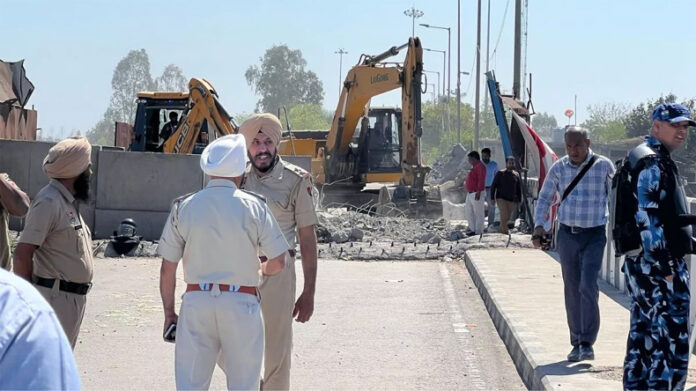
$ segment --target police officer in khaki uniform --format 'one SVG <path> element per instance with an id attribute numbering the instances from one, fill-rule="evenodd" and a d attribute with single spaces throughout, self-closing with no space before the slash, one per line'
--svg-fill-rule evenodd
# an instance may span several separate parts
<path id="1" fill-rule="evenodd" d="M 9 215 L 21 217 L 25 215 L 28 209 L 30 201 L 28 196 L 12 181 L 8 175 L 4 173 L 0 173 L 0 268 L 7 270 L 11 270 L 10 242 L 8 225 Z"/>
<path id="2" fill-rule="evenodd" d="M 91 173 L 91 146 L 85 138 L 72 138 L 61 141 L 51 148 L 43 162 L 43 169 L 46 175 L 51 178 L 49 184 L 40 190 L 31 204 L 15 253 L 14 273 L 33 283 L 54 309 L 73 348 L 75 345 L 84 314 L 87 293 L 91 287 L 93 272 L 93 264 L 91 242 L 91 233 L 79 212 L 78 202 L 87 200 L 89 196 L 89 180 Z"/>
<path id="3" fill-rule="evenodd" d="M 158 250 L 163 259 L 161 268 L 160 287 L 165 317 L 165 330 L 173 323 L 178 322 L 176 334 L 175 361 L 176 386 L 179 390 L 208 389 L 218 354 L 223 357 L 228 389 L 259 389 L 264 347 L 264 333 L 257 288 L 262 275 L 276 274 L 284 268 L 288 245 L 276 221 L 262 198 L 238 189 L 246 164 L 246 147 L 242 135 L 229 135 L 218 139 L 206 147 L 201 156 L 201 168 L 211 179 L 206 188 L 196 193 L 176 200 L 162 234 Z M 188 285 L 181 304 L 180 317 L 174 311 L 176 276 L 176 270 L 180 259 L 183 264 L 185 281 Z M 261 264 L 258 257 L 259 250 L 269 255 L 270 260 Z"/>
<path id="4" fill-rule="evenodd" d="M 266 331 L 265 370 L 263 381 L 263 390 L 289 390 L 292 343 L 292 318 L 301 323 L 308 321 L 313 314 L 316 276 L 317 270 L 317 240 L 314 228 L 318 221 L 315 211 L 312 194 L 312 184 L 310 176 L 305 170 L 283 161 L 277 154 L 276 150 L 281 136 L 281 122 L 272 114 L 265 113 L 253 115 L 241 125 L 239 132 L 245 136 L 249 156 L 251 163 L 247 168 L 242 188 L 250 190 L 265 197 L 271 210 L 281 227 L 291 249 L 289 254 L 292 259 L 287 268 L 277 275 L 265 278 L 261 286 L 261 303 Z M 296 280 L 294 264 L 295 246 L 298 238 L 299 240 L 304 278 L 304 288 L 296 302 Z"/>

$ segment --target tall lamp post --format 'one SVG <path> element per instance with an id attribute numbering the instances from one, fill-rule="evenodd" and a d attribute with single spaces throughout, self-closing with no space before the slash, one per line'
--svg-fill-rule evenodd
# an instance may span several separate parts
<path id="1" fill-rule="evenodd" d="M 342 89 L 342 58 L 343 54 L 347 54 L 348 52 L 343 50 L 343 48 L 341 48 L 337 51 L 335 51 L 335 54 L 339 54 L 339 100 Z"/>
<path id="2" fill-rule="evenodd" d="M 451 83 L 450 85 L 451 77 L 451 27 L 438 26 L 427 24 L 419 24 L 424 27 L 443 30 L 447 30 L 448 36 L 447 59 L 447 88 L 444 88 L 444 69 L 443 72 L 443 91 L 446 91 L 447 107 L 447 122 L 446 120 L 447 127 L 446 131 L 449 132 L 450 130 L 450 99 Z"/>
<path id="3" fill-rule="evenodd" d="M 407 16 L 412 18 L 412 37 L 416 36 L 415 35 L 415 19 L 423 16 L 424 12 L 420 10 L 416 9 L 412 6 L 411 8 L 404 11 L 403 13 Z"/>
<path id="4" fill-rule="evenodd" d="M 428 28 L 447 30 L 448 34 L 448 41 L 447 58 L 446 62 L 447 66 L 447 88 L 445 88 L 444 83 L 444 66 L 443 69 L 443 91 L 448 91 L 447 95 L 449 96 L 449 92 L 451 87 L 450 81 L 451 67 L 451 31 L 450 27 L 446 27 L 436 26 L 428 24 L 421 24 L 419 25 Z M 444 56 L 443 59 L 444 61 Z"/>
<path id="5" fill-rule="evenodd" d="M 457 92 L 457 137 L 458 143 L 461 143 L 461 73 L 460 75 L 461 62 L 461 0 L 458 0 L 457 19 L 457 84 L 456 88 Z"/>
<path id="6" fill-rule="evenodd" d="M 443 80 L 442 91 L 445 91 L 444 76 L 445 72 L 446 60 L 446 51 L 442 50 L 435 49 L 423 48 L 424 50 L 432 52 L 438 52 L 443 54 L 443 70 L 442 72 L 443 76 Z"/>

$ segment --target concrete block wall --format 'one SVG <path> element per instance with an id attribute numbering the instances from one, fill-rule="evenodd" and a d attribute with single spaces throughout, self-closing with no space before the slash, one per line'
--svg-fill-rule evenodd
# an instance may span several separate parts
<path id="1" fill-rule="evenodd" d="M 101 239 L 110 237 L 124 218 L 131 218 L 136 221 L 138 234 L 149 240 L 159 239 L 173 200 L 183 195 L 200 190 L 206 182 L 199 164 L 200 157 L 196 155 L 177 155 L 142 152 L 127 152 L 120 148 L 93 146 L 92 159 L 91 199 L 86 203 L 80 205 L 80 212 L 93 233 L 94 238 Z M 43 172 L 42 163 L 48 151 L 55 143 L 30 141 L 0 140 L 0 172 L 6 172 L 31 199 L 50 181 Z M 289 162 L 309 170 L 311 165 L 311 156 L 291 156 L 283 158 Z M 23 229 L 23 219 L 11 217 L 10 228 L 19 231 Z"/>

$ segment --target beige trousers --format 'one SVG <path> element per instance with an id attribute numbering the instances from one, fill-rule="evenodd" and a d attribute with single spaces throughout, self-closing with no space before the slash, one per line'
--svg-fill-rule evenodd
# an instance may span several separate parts
<path id="1" fill-rule="evenodd" d="M 179 314 L 176 333 L 175 360 L 175 368 L 176 386 L 178 390 L 195 390 L 208 389 L 216 363 L 219 357 L 227 379 L 227 389 L 232 390 L 259 390 L 264 346 L 263 333 L 263 323 L 260 310 L 259 300 L 256 296 L 244 293 L 230 292 L 221 292 L 215 287 L 210 291 L 200 291 L 188 292 L 184 294 Z"/>
<path id="2" fill-rule="evenodd" d="M 260 286 L 261 304 L 264 320 L 265 338 L 264 372 L 262 384 L 262 390 L 288 390 L 290 385 L 290 375 L 292 344 L 292 312 L 294 307 L 296 290 L 296 277 L 294 263 L 294 258 L 290 258 L 289 262 L 281 272 L 273 276 L 266 276 Z"/>
<path id="3" fill-rule="evenodd" d="M 512 214 L 516 209 L 518 204 L 514 202 L 509 201 L 502 199 L 497 199 L 496 202 L 500 210 L 500 232 L 504 234 L 508 234 L 508 223 Z"/>
<path id="4" fill-rule="evenodd" d="M 84 315 L 86 303 L 86 295 L 80 295 L 59 290 L 59 281 L 57 278 L 52 289 L 42 286 L 34 285 L 42 295 L 49 303 L 55 312 L 68 339 L 73 349 L 74 349 Z"/>

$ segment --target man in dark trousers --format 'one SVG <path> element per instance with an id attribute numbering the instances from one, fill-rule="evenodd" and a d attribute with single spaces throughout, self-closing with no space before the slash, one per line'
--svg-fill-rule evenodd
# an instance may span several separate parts
<path id="1" fill-rule="evenodd" d="M 675 164 L 670 155 L 674 151 L 682 147 L 686 141 L 689 126 L 696 126 L 688 109 L 681 104 L 665 103 L 655 108 L 652 116 L 653 126 L 645 141 L 629 154 L 634 180 L 631 181 L 638 206 L 631 211 L 635 214 L 635 222 L 640 238 L 640 248 L 626 254 L 624 269 L 628 290 L 632 300 L 629 334 L 624 365 L 623 385 L 625 390 L 681 390 L 685 388 L 689 355 L 689 273 L 685 256 L 693 251 L 691 226 L 694 222 L 689 213 L 682 183 Z"/>
<path id="2" fill-rule="evenodd" d="M 515 170 L 515 160 L 513 156 L 509 156 L 506 160 L 506 169 L 496 173 L 491 186 L 491 197 L 493 205 L 497 205 L 500 210 L 500 232 L 507 235 L 509 231 L 508 223 L 511 216 L 518 206 L 521 199 L 521 181 L 519 175 Z"/>
<path id="3" fill-rule="evenodd" d="M 532 238 L 535 248 L 541 248 L 541 238 L 548 228 L 542 225 L 557 195 L 562 200 L 558 209 L 558 220 L 560 224 L 557 236 L 556 246 L 561 262 L 567 320 L 570 331 L 570 342 L 573 347 L 567 358 L 571 362 L 594 359 L 594 351 L 592 346 L 596 340 L 600 324 L 598 299 L 599 291 L 597 279 L 602 262 L 606 239 L 607 203 L 614 167 L 608 159 L 592 152 L 587 130 L 574 126 L 569 126 L 564 133 L 567 155 L 555 162 L 550 169 L 539 194 L 534 220 L 536 224 Z M 575 178 L 579 178 L 574 187 L 569 186 L 574 182 Z"/>

